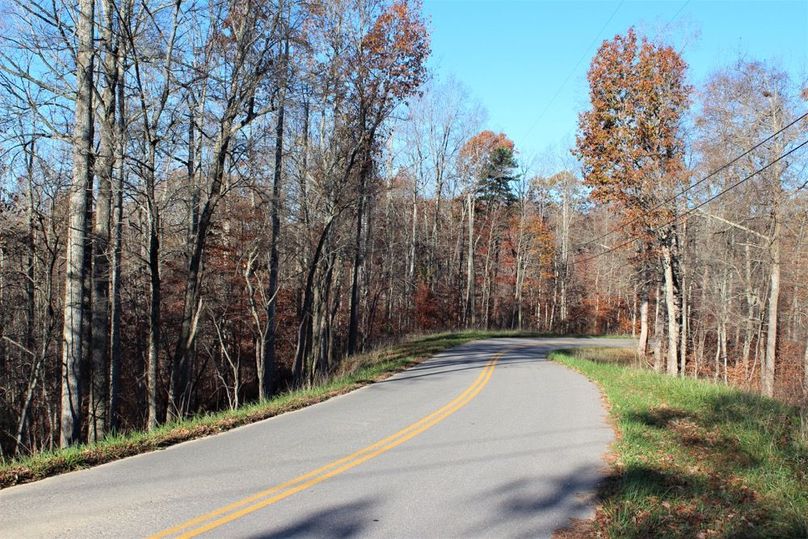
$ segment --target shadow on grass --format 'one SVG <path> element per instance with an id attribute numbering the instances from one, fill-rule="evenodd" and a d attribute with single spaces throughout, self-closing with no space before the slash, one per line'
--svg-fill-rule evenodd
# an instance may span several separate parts
<path id="1" fill-rule="evenodd" d="M 806 516 L 784 511 L 747 486 L 736 477 L 714 473 L 688 473 L 681 470 L 667 470 L 663 467 L 650 465 L 632 465 L 616 472 L 603 481 L 599 489 L 600 506 L 596 522 L 590 522 L 584 527 L 571 534 L 564 530 L 557 534 L 561 537 L 589 537 L 595 535 L 597 529 L 605 530 L 608 537 L 688 537 L 761 538 L 767 537 L 794 538 L 808 538 L 808 522 Z"/>
<path id="2" fill-rule="evenodd" d="M 601 505 L 594 521 L 581 521 L 558 533 L 559 537 L 760 537 L 808 537 L 808 445 L 800 433 L 800 416 L 796 408 L 772 399 L 703 381 L 673 377 L 628 367 L 623 363 L 611 361 L 598 350 L 570 351 L 556 357 L 599 382 L 612 405 L 611 412 L 622 434 L 615 447 L 616 464 L 610 477 L 600 487 Z"/>
<path id="3" fill-rule="evenodd" d="M 808 481 L 808 449 L 800 437 L 799 420 L 795 411 L 785 404 L 755 395 L 737 392 L 732 394 L 713 395 L 705 398 L 701 406 L 696 410 L 659 406 L 639 412 L 634 411 L 623 413 L 623 420 L 666 431 L 669 436 L 673 436 L 681 445 L 705 450 L 697 456 L 711 458 L 715 465 L 723 463 L 727 466 L 764 466 L 773 459 L 783 463 L 801 481 Z M 755 441 L 766 441 L 765 447 L 761 448 Z"/>
<path id="4" fill-rule="evenodd" d="M 740 393 L 727 394 L 705 395 L 694 409 L 674 408 L 663 405 L 639 412 L 633 411 L 621 414 L 621 424 L 626 428 L 651 433 L 658 452 L 641 463 L 633 463 L 618 469 L 601 487 L 602 509 L 599 515 L 610 535 L 634 537 L 808 537 L 808 515 L 801 510 L 808 504 L 806 473 L 808 466 L 808 449 L 799 441 L 793 414 L 783 404 L 756 396 Z M 779 482 L 760 487 L 756 477 Z"/>
<path id="5" fill-rule="evenodd" d="M 740 485 L 734 485 L 719 478 L 686 473 L 681 470 L 671 471 L 653 465 L 631 465 L 609 476 L 601 485 L 600 494 L 602 506 L 599 515 L 609 536 L 632 537 L 706 537 L 738 537 L 771 536 L 772 527 L 778 530 L 777 536 L 800 536 L 801 524 L 795 520 L 791 522 L 767 522 L 768 514 L 754 503 L 755 494 Z"/>

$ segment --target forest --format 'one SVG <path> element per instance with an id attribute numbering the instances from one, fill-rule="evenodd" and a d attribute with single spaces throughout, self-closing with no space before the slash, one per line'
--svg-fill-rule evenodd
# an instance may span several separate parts
<path id="1" fill-rule="evenodd" d="M 460 82 L 431 72 L 429 26 L 418 0 L 7 0 L 0 4 L 0 455 L 3 459 L 102 439 L 112 433 L 146 429 L 198 413 L 226 409 L 327 380 L 349 356 L 390 344 L 408 335 L 464 328 L 507 329 L 556 334 L 622 334 L 636 337 L 638 355 L 649 367 L 676 376 L 700 376 L 808 407 L 808 153 L 808 88 L 771 63 L 742 57 L 720 66 L 698 87 L 689 82 L 686 60 L 670 44 L 630 29 L 602 42 L 588 69 L 589 94 L 572 147 L 537 156 L 523 155 L 508 135 L 488 128 L 484 111 Z"/>

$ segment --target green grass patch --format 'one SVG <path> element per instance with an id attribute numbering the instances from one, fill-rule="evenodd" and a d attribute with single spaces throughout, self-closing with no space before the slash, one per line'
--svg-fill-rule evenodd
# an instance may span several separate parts
<path id="1" fill-rule="evenodd" d="M 327 381 L 312 387 L 283 393 L 267 400 L 246 405 L 236 409 L 207 414 L 165 424 L 150 432 L 138 431 L 107 437 L 102 442 L 45 452 L 0 463 L 0 488 L 33 481 L 58 474 L 93 466 L 138 454 L 156 450 L 186 441 L 218 433 L 317 403 L 387 377 L 447 349 L 470 341 L 484 338 L 521 336 L 530 337 L 539 334 L 511 331 L 490 332 L 480 331 L 463 331 L 412 337 L 399 344 L 343 360 L 337 373 Z"/>
<path id="2" fill-rule="evenodd" d="M 808 446 L 801 436 L 798 410 L 781 402 L 701 380 L 673 377 L 634 367 L 633 351 L 585 350 L 555 351 L 550 357 L 579 371 L 600 385 L 610 405 L 610 413 L 618 432 L 612 455 L 612 472 L 601 488 L 601 502 L 594 520 L 585 528 L 573 527 L 578 535 L 601 535 L 615 537 L 808 537 Z"/>

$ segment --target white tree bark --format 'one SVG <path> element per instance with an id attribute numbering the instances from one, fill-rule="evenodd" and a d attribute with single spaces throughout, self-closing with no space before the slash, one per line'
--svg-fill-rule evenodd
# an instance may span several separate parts
<path id="1" fill-rule="evenodd" d="M 70 213 L 67 246 L 67 262 L 64 298 L 64 318 L 62 352 L 62 395 L 60 443 L 63 448 L 80 442 L 82 414 L 81 409 L 81 369 L 82 355 L 85 345 L 82 329 L 88 315 L 83 300 L 83 286 L 88 273 L 88 264 L 85 247 L 88 231 L 87 211 L 92 199 L 93 159 L 93 50 L 94 0 L 79 0 L 79 11 L 76 29 L 78 40 L 76 63 L 77 67 L 77 86 L 73 140 L 73 179 L 70 195 Z"/>
<path id="2" fill-rule="evenodd" d="M 772 397 L 774 392 L 775 366 L 777 341 L 779 298 L 780 294 L 780 227 L 779 216 L 774 213 L 774 229 L 771 237 L 770 250 L 771 261 L 770 276 L 770 285 L 768 303 L 768 318 L 765 355 L 761 370 L 761 388 L 764 395 Z"/>

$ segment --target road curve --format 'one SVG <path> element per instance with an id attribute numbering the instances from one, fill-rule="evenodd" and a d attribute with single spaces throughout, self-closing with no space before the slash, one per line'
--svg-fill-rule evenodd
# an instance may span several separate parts
<path id="1" fill-rule="evenodd" d="M 626 346 L 628 341 L 582 338 L 490 339 L 459 346 L 384 381 L 310 407 L 217 435 L 90 469 L 0 491 L 0 537 L 309 537 L 546 537 L 571 519 L 591 516 L 591 494 L 604 469 L 602 457 L 613 437 L 597 389 L 584 377 L 546 359 L 549 350 L 578 346 Z"/>

